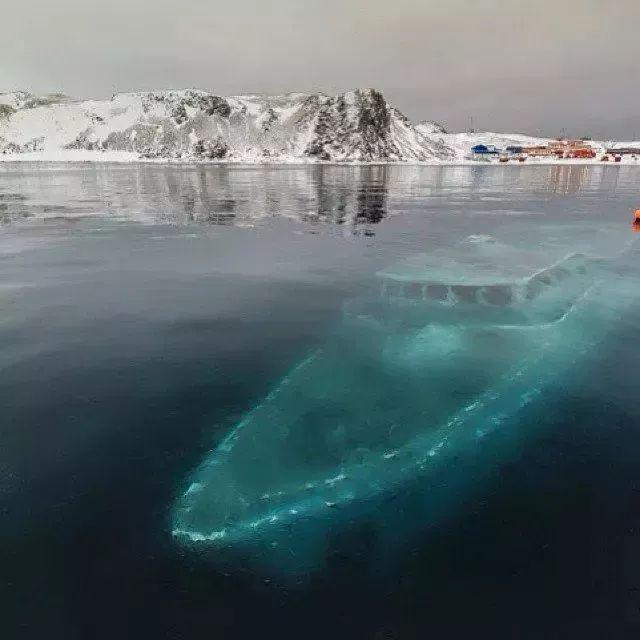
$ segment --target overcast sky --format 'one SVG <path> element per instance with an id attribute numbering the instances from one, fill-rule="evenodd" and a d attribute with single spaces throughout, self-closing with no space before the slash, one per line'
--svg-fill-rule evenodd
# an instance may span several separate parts
<path id="1" fill-rule="evenodd" d="M 582 134 L 611 138 L 640 138 L 640 0 L 54 0 L 6 0 L 0 10 L 3 26 L 0 42 L 0 90 L 24 88 L 38 92 L 61 90 L 78 97 L 106 97 L 116 91 L 163 88 L 198 87 L 223 95 L 253 92 L 272 93 L 292 90 L 337 92 L 356 87 L 377 87 L 410 119 L 437 119 L 453 130 L 467 129 L 471 115 L 477 128 L 506 131 Z"/>

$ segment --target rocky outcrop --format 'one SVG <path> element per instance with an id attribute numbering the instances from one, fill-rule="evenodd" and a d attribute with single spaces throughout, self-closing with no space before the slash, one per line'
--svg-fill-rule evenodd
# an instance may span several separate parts
<path id="1" fill-rule="evenodd" d="M 401 153 L 391 138 L 391 112 L 382 94 L 374 90 L 352 92 L 329 99 L 320 106 L 314 129 L 314 137 L 305 150 L 305 154 L 325 160 L 350 158 L 366 161 L 398 159 Z"/>
<path id="2" fill-rule="evenodd" d="M 323 160 L 343 160 L 373 162 L 380 161 L 428 161 L 435 158 L 444 159 L 450 157 L 450 152 L 444 144 L 439 144 L 420 133 L 404 115 L 389 105 L 383 95 L 378 91 L 371 89 L 346 93 L 335 98 L 329 98 L 319 109 L 314 131 L 315 136 L 304 151 L 307 155 L 317 157 Z"/>

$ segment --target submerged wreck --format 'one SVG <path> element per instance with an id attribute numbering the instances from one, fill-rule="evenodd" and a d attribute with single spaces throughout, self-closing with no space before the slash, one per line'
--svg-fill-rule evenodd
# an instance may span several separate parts
<path id="1" fill-rule="evenodd" d="M 342 323 L 324 345 L 296 366 L 221 442 L 194 473 L 185 492 L 178 499 L 173 512 L 173 534 L 182 543 L 219 554 L 238 552 L 273 571 L 293 573 L 307 570 L 321 562 L 333 538 L 360 519 L 374 521 L 397 537 L 406 526 L 423 527 L 473 481 L 468 469 L 499 464 L 509 440 L 509 431 L 523 407 L 536 402 L 544 389 L 572 368 L 604 338 L 611 324 L 636 300 L 637 288 L 624 266 L 631 254 L 633 237 L 626 228 L 608 225 L 577 229 L 574 225 L 544 225 L 534 229 L 513 226 L 496 237 L 470 236 L 454 246 L 416 255 L 379 273 L 379 295 L 346 303 Z M 412 486 L 411 506 L 394 499 Z"/>

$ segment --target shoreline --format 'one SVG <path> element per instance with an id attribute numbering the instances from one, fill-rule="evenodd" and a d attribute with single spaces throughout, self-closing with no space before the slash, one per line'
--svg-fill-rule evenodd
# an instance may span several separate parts
<path id="1" fill-rule="evenodd" d="M 30 152 L 10 154 L 0 154 L 0 164 L 35 163 L 67 164 L 76 163 L 109 164 L 144 164 L 190 166 L 276 167 L 309 166 L 429 166 L 437 167 L 446 166 L 484 166 L 503 167 L 584 165 L 589 166 L 640 166 L 640 160 L 622 157 L 621 162 L 603 162 L 597 159 L 529 159 L 524 162 L 511 161 L 507 163 L 469 160 L 460 158 L 451 160 L 412 161 L 328 161 L 298 158 L 271 160 L 204 160 L 181 158 L 142 158 L 135 153 L 123 151 L 111 151 L 58 150 L 49 152 Z"/>

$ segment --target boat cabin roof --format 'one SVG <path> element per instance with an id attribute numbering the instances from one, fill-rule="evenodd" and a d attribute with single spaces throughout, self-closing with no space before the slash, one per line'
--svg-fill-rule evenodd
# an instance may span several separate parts
<path id="1" fill-rule="evenodd" d="M 379 272 L 379 277 L 396 281 L 436 284 L 451 286 L 490 286 L 518 284 L 576 254 L 582 254 L 594 257 L 612 255 L 622 250 L 629 239 L 629 234 L 620 225 L 599 225 L 582 228 L 571 225 L 541 225 L 535 234 L 513 231 L 500 239 L 484 235 L 471 235 L 452 247 L 442 247 L 431 252 L 416 254 Z"/>

